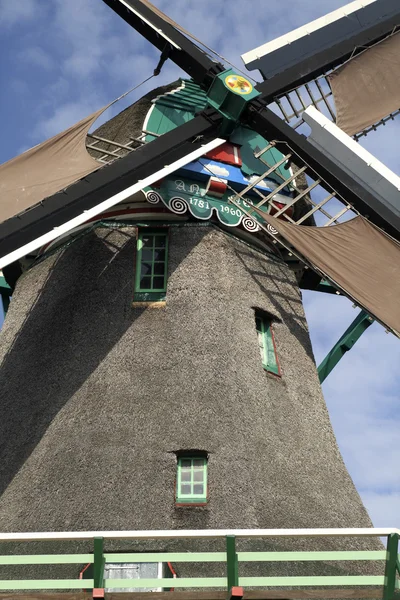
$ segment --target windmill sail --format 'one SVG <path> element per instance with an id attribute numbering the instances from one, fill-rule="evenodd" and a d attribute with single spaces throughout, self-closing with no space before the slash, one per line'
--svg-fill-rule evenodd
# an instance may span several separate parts
<path id="1" fill-rule="evenodd" d="M 392 39 L 400 20 L 399 6 L 397 0 L 367 1 L 357 0 L 325 16 L 297 29 L 243 55 L 243 60 L 249 70 L 258 69 L 266 80 L 258 89 L 269 98 L 271 105 L 285 121 L 296 127 L 302 124 L 302 113 L 310 106 L 314 106 L 330 119 L 344 125 L 356 138 L 364 135 L 398 114 L 400 106 L 399 91 L 396 87 L 397 75 L 400 63 L 397 50 L 399 44 Z M 343 118 L 353 120 L 351 127 L 345 124 Z M 359 108 L 363 118 L 354 117 Z M 378 95 L 383 87 L 382 98 Z M 341 116 L 345 109 L 347 116 Z"/>
<path id="2" fill-rule="evenodd" d="M 353 135 L 365 130 L 369 127 L 400 108 L 400 31 L 356 56 L 328 76 L 328 80 L 332 89 L 337 113 L 336 118 L 336 124 L 348 134 Z"/>

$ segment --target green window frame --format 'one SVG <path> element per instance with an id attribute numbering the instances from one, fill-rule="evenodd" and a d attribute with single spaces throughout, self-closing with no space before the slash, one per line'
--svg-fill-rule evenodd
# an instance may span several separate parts
<path id="1" fill-rule="evenodd" d="M 176 494 L 175 499 L 177 504 L 203 504 L 207 502 L 207 458 L 204 456 L 180 456 L 177 460 Z"/>
<path id="2" fill-rule="evenodd" d="M 135 280 L 134 297 L 134 301 L 144 301 L 155 302 L 165 300 L 167 287 L 168 263 L 168 232 L 164 230 L 151 230 L 146 229 L 138 231 Z"/>
<path id="3" fill-rule="evenodd" d="M 256 312 L 255 316 L 256 328 L 260 353 L 264 370 L 279 376 L 281 375 L 280 367 L 277 355 L 275 342 L 272 328 L 271 319 L 261 313 Z"/>

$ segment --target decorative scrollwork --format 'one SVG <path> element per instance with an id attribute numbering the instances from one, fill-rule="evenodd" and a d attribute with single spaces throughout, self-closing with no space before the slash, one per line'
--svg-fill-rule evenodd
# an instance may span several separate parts
<path id="1" fill-rule="evenodd" d="M 252 233 L 260 230 L 261 229 L 257 222 L 252 219 L 249 217 L 244 217 L 242 221 L 243 227 L 248 231 Z"/>
<path id="2" fill-rule="evenodd" d="M 152 190 L 148 192 L 146 192 L 146 198 L 148 202 L 152 204 L 156 204 L 160 202 L 162 199 L 161 197 L 156 191 Z"/>
<path id="3" fill-rule="evenodd" d="M 179 197 L 174 197 L 170 200 L 169 207 L 177 214 L 184 214 L 188 209 L 187 202 L 186 204 L 185 200 Z"/>
<path id="4" fill-rule="evenodd" d="M 266 228 L 269 233 L 273 235 L 278 235 L 279 232 L 271 225 L 269 224 L 267 224 Z"/>

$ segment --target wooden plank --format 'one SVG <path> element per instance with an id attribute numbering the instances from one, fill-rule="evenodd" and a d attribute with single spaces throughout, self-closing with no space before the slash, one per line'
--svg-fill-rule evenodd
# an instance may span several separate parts
<path id="1" fill-rule="evenodd" d="M 386 551 L 337 551 L 283 552 L 237 552 L 239 562 L 262 562 L 266 561 L 270 562 L 303 561 L 365 561 L 386 560 Z"/>
<path id="2" fill-rule="evenodd" d="M 258 587 L 313 586 L 317 585 L 322 586 L 352 585 L 365 586 L 379 586 L 384 584 L 384 576 L 361 576 L 358 575 L 354 576 L 300 576 L 278 577 L 239 577 L 239 585 L 250 587 Z"/>
<path id="3" fill-rule="evenodd" d="M 12 592 L 13 593 L 0 593 L 0 600 L 92 600 L 92 595 L 87 593 L 81 592 L 69 593 L 24 593 L 23 595 Z M 122 598 L 119 600 L 123 600 Z"/>
<path id="4" fill-rule="evenodd" d="M 104 554 L 106 562 L 110 563 L 125 562 L 129 562 L 140 563 L 145 562 L 149 563 L 170 562 L 225 562 L 226 560 L 226 552 L 203 552 L 177 553 L 170 552 L 166 553 L 117 553 L 119 554 L 107 553 Z M 386 559 L 386 552 L 382 550 L 382 559 Z"/>
<path id="5" fill-rule="evenodd" d="M 18 565 L 51 564 L 76 564 L 93 562 L 93 554 L 81 554 L 69 555 L 66 554 L 62 555 L 0 555 L 0 565 Z"/>

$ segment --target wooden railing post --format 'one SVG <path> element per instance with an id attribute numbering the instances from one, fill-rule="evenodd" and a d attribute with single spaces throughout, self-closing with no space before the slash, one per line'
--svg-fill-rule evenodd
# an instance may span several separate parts
<path id="1" fill-rule="evenodd" d="M 227 570 L 227 579 L 228 595 L 228 599 L 239 599 L 243 597 L 243 589 L 239 587 L 238 558 L 236 551 L 236 539 L 234 535 L 227 535 L 226 538 Z"/>
<path id="2" fill-rule="evenodd" d="M 396 575 L 398 556 L 398 546 L 399 536 L 395 533 L 388 535 L 386 557 L 385 574 L 384 585 L 383 600 L 393 600 L 395 589 Z"/>
<path id="3" fill-rule="evenodd" d="M 93 598 L 104 598 L 104 568 L 105 564 L 104 551 L 104 538 L 100 537 L 96 537 L 94 540 L 94 552 L 93 575 L 94 584 L 93 591 Z"/>

